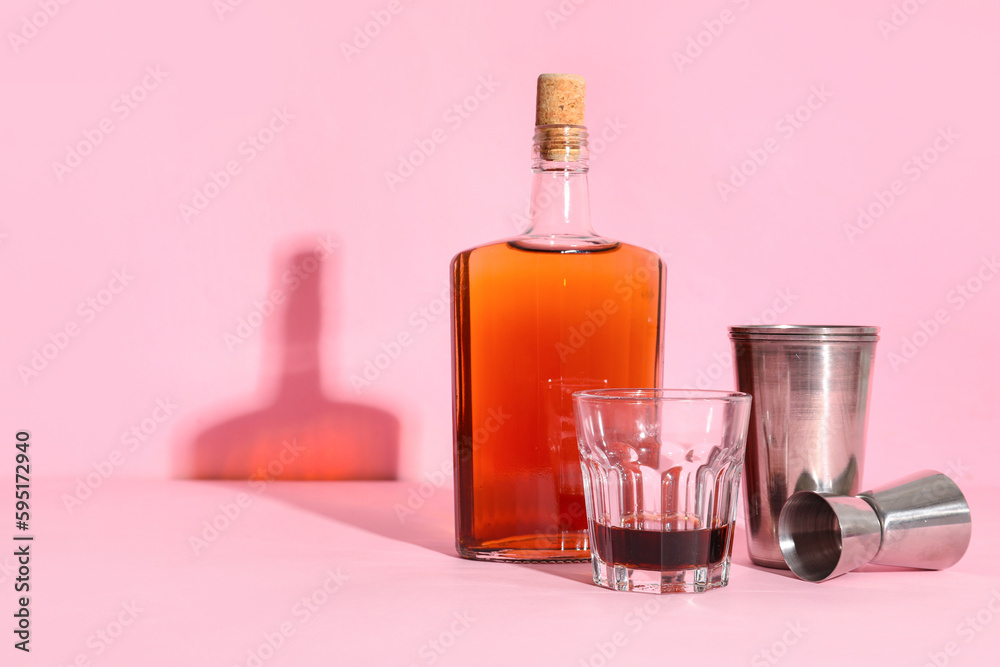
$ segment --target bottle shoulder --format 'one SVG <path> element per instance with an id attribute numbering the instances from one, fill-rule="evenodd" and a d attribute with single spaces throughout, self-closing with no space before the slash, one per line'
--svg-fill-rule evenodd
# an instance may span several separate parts
<path id="1" fill-rule="evenodd" d="M 560 239 L 553 239 L 549 242 L 545 242 L 538 238 L 527 237 L 522 235 L 496 240 L 471 247 L 456 254 L 452 259 L 452 264 L 473 256 L 482 256 L 522 252 L 553 254 L 584 254 L 588 255 L 608 253 L 625 254 L 644 259 L 651 263 L 655 261 L 662 263 L 662 259 L 656 252 L 634 244 L 597 237 L 590 242 L 580 242 L 585 240 L 575 239 L 571 242 L 560 242 Z"/>
<path id="2" fill-rule="evenodd" d="M 501 240 L 497 240 L 477 245 L 457 253 L 453 257 L 450 264 L 453 268 L 463 261 L 467 262 L 475 253 L 476 256 L 501 253 L 507 249 L 508 238 Z"/>
<path id="3" fill-rule="evenodd" d="M 489 242 L 474 246 L 456 254 L 453 258 L 453 262 L 464 256 L 475 254 L 480 255 L 509 251 L 536 252 L 559 254 L 589 254 L 614 250 L 624 245 L 618 241 L 609 239 L 603 237 L 543 236 L 519 235 Z"/>
<path id="4" fill-rule="evenodd" d="M 466 249 L 456 254 L 455 257 L 456 258 L 462 255 L 466 255 L 481 250 L 487 250 L 491 248 L 500 248 L 506 246 L 508 242 L 516 237 L 504 238 L 506 239 L 495 240 L 479 244 Z"/>
<path id="5" fill-rule="evenodd" d="M 622 242 L 621 245 L 623 249 L 637 257 L 647 258 L 651 261 L 654 259 L 665 265 L 662 257 L 655 251 L 642 246 Z"/>
<path id="6" fill-rule="evenodd" d="M 452 260 L 449 271 L 455 280 L 466 279 L 474 275 L 489 275 L 494 276 L 543 270 L 560 272 L 581 271 L 588 273 L 599 270 L 627 274 L 637 270 L 650 271 L 665 279 L 667 266 L 656 252 L 631 244 L 616 242 L 613 247 L 598 251 L 582 251 L 576 250 L 556 252 L 521 248 L 508 240 L 476 246 L 457 254 Z"/>

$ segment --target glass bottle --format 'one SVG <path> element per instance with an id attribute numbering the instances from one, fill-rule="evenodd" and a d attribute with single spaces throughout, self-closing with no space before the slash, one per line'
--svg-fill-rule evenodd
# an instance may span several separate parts
<path id="1" fill-rule="evenodd" d="M 545 74 L 540 77 L 533 155 L 530 227 L 520 236 L 460 252 L 451 263 L 453 326 L 456 528 L 457 550 L 462 557 L 506 561 L 573 561 L 589 559 L 586 511 L 571 397 L 574 391 L 599 388 L 659 386 L 666 268 L 656 253 L 597 235 L 590 225 L 587 132 L 582 123 L 582 78 Z M 562 93 L 579 91 L 579 113 L 561 104 L 546 114 L 545 77 L 561 77 Z"/>

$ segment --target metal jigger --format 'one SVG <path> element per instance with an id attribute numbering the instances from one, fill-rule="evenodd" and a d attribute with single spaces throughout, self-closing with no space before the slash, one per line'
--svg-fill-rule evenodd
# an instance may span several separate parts
<path id="1" fill-rule="evenodd" d="M 944 569 L 958 562 L 967 550 L 971 536 L 971 515 L 967 501 L 957 485 L 946 475 L 933 471 L 923 471 L 857 496 L 837 496 L 809 491 L 797 492 L 785 503 L 779 518 L 779 545 L 784 558 L 792 572 L 804 580 L 818 582 L 838 576 L 868 563 L 924 569 Z"/>

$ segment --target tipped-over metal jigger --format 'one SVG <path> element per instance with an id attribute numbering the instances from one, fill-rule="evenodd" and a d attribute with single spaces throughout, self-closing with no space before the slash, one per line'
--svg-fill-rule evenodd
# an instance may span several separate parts
<path id="1" fill-rule="evenodd" d="M 797 492 L 785 504 L 779 517 L 779 544 L 786 562 L 793 573 L 804 580 L 818 582 L 838 576 L 868 563 L 926 569 L 944 569 L 958 562 L 967 550 L 971 535 L 971 515 L 967 501 L 957 485 L 946 475 L 933 471 L 923 471 L 857 496 L 836 496 L 808 491 Z"/>

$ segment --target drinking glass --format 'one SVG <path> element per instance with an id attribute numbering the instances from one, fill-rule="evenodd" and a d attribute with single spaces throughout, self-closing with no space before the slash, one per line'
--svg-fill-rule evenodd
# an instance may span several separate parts
<path id="1" fill-rule="evenodd" d="M 700 592 L 728 585 L 732 540 L 752 397 L 738 392 L 661 389 L 601 389 L 573 393 L 595 584 L 618 590 L 653 592 Z"/>

